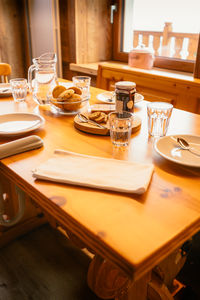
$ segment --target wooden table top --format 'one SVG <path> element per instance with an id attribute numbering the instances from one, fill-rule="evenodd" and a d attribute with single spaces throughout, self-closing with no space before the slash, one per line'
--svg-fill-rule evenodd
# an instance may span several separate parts
<path id="1" fill-rule="evenodd" d="M 27 103 L 17 104 L 10 98 L 0 100 L 0 114 L 24 111 L 39 113 L 46 119 L 44 127 L 32 133 L 40 136 L 44 142 L 44 147 L 39 149 L 9 157 L 1 160 L 0 170 L 30 195 L 42 208 L 56 219 L 59 224 L 66 226 L 99 254 L 109 259 L 121 268 L 131 277 L 138 278 L 153 267 L 200 229 L 200 169 L 187 168 L 168 161 L 158 155 L 153 148 L 153 140 L 148 137 L 147 128 L 146 102 L 141 102 L 136 105 L 135 113 L 142 118 L 142 125 L 141 130 L 132 135 L 130 146 L 126 151 L 113 148 L 109 136 L 100 136 L 84 133 L 74 128 L 73 123 L 73 116 L 63 116 L 53 115 L 49 110 L 39 109 L 29 94 Z M 140 162 L 153 162 L 155 169 L 149 188 L 146 193 L 142 195 L 125 194 L 75 186 L 59 184 L 36 180 L 32 176 L 32 170 L 37 166 L 52 156 L 55 149 L 62 149 L 84 154 L 109 158 L 123 159 Z M 169 127 L 168 134 L 191 134 L 200 135 L 200 115 L 174 109 Z M 91 87 L 91 96 L 90 103 L 97 102 L 96 97 L 102 90 Z M 1 138 L 2 143 L 11 140 L 7 138 Z"/>

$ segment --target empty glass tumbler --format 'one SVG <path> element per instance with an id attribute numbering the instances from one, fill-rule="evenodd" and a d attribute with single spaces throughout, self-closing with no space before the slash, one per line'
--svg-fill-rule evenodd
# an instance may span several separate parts
<path id="1" fill-rule="evenodd" d="M 14 79 L 11 79 L 10 82 L 12 94 L 15 102 L 21 102 L 26 100 L 27 92 L 27 80 L 23 78 L 18 78 Z"/>
<path id="2" fill-rule="evenodd" d="M 168 129 L 169 124 L 172 112 L 173 106 L 172 104 L 165 102 L 152 102 L 148 104 L 147 105 L 148 125 L 148 134 L 154 137 L 158 137 L 165 136 Z"/>

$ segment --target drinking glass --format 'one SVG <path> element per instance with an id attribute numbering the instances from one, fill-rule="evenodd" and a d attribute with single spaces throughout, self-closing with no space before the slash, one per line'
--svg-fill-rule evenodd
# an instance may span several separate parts
<path id="1" fill-rule="evenodd" d="M 148 104 L 147 105 L 148 125 L 148 134 L 154 137 L 158 137 L 165 136 L 169 125 L 170 118 L 172 113 L 173 105 L 169 103 L 163 102 L 152 102 Z"/>
<path id="2" fill-rule="evenodd" d="M 17 78 L 15 79 L 11 79 L 10 82 L 12 93 L 13 97 L 15 102 L 22 102 L 26 100 L 27 92 L 27 80 L 22 78 Z"/>
<path id="3" fill-rule="evenodd" d="M 72 77 L 72 79 L 74 86 L 78 87 L 82 92 L 82 96 L 85 97 L 90 98 L 90 89 L 91 77 L 85 76 L 76 76 Z"/>
<path id="4" fill-rule="evenodd" d="M 121 113 L 119 114 L 116 112 L 111 112 L 108 117 L 109 123 L 110 135 L 113 145 L 118 146 L 128 146 L 130 140 L 132 128 L 133 117 L 132 113 L 126 112 Z"/>

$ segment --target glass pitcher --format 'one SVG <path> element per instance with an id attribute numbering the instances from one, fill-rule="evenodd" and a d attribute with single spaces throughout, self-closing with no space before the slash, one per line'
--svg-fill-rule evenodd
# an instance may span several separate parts
<path id="1" fill-rule="evenodd" d="M 33 65 L 30 66 L 28 72 L 28 78 L 29 88 L 33 95 L 33 99 L 39 104 L 41 105 L 48 104 L 48 95 L 53 89 L 56 85 L 57 77 L 56 69 L 57 57 L 55 53 L 46 53 L 38 57 L 33 59 Z M 34 78 L 33 75 L 33 71 L 34 73 Z"/>

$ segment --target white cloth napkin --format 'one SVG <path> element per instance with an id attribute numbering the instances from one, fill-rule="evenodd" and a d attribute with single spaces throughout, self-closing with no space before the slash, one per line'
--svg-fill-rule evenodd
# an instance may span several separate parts
<path id="1" fill-rule="evenodd" d="M 53 157 L 37 167 L 33 172 L 33 176 L 36 178 L 69 184 L 84 186 L 101 189 L 130 193 L 136 193 L 141 194 L 145 192 L 149 184 L 152 174 L 154 168 L 152 164 L 142 164 L 119 160 L 96 157 L 84 155 L 62 150 L 56 150 Z"/>
<path id="2" fill-rule="evenodd" d="M 0 159 L 19 153 L 20 153 L 34 149 L 39 148 L 43 146 L 43 142 L 41 138 L 38 136 L 34 135 L 18 139 L 14 141 L 10 142 L 0 145 Z"/>

